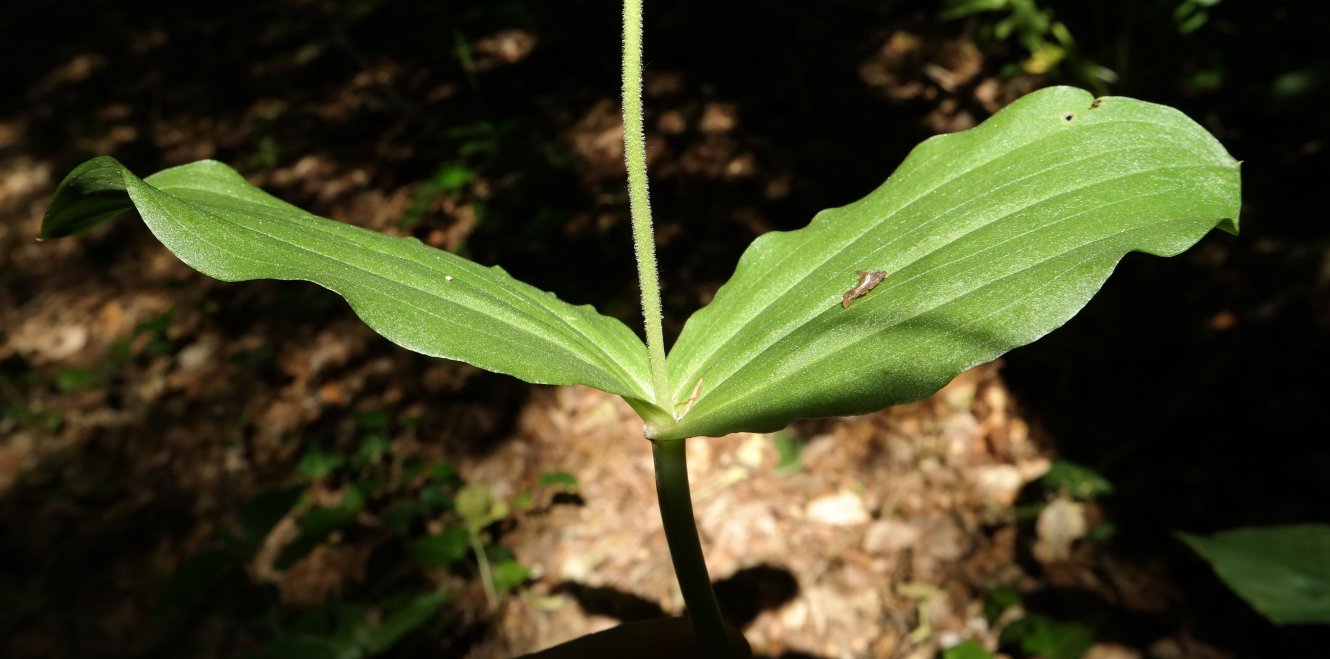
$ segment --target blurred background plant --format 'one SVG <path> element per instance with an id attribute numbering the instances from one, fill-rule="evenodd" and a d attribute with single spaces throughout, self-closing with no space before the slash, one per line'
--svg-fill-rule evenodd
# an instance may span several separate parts
<path id="1" fill-rule="evenodd" d="M 1102 95 L 1117 90 L 1133 58 L 1133 51 L 1142 52 L 1141 39 L 1188 37 L 1210 26 L 1213 11 L 1223 0 L 1147 0 L 1143 2 L 1119 3 L 1094 0 L 1087 2 L 1060 2 L 1056 0 L 946 0 L 937 16 L 944 21 L 972 19 L 978 44 L 987 49 L 1006 46 L 1016 47 L 1019 57 L 999 55 L 1001 60 L 1011 60 L 1000 71 L 1008 77 L 1016 74 L 1049 75 L 1069 83 L 1087 87 Z M 1097 46 L 1088 50 L 1078 45 L 1078 37 L 1094 37 Z M 1202 72 L 1192 83 L 1202 87 L 1215 84 Z M 1058 12 L 1073 16 L 1077 27 L 1074 31 L 1058 16 Z M 1233 25 L 1220 25 L 1219 30 L 1231 30 Z"/>
<path id="2" fill-rule="evenodd" d="M 447 462 L 428 462 L 400 451 L 391 439 L 394 426 L 409 426 L 418 420 L 385 410 L 359 414 L 359 442 L 348 452 L 311 442 L 299 460 L 295 485 L 261 492 L 238 510 L 233 524 L 218 527 L 210 546 L 181 560 L 162 588 L 157 604 L 158 625 L 223 618 L 244 630 L 243 637 L 227 640 L 251 658 L 358 659 L 431 646 L 465 631 L 466 617 L 448 608 L 456 593 L 479 581 L 489 610 L 528 580 L 530 573 L 497 538 L 499 528 L 520 523 L 521 516 L 550 503 L 553 494 L 575 492 L 576 479 L 562 471 L 543 474 L 535 487 L 520 492 L 511 502 L 493 495 L 485 485 L 465 483 Z M 277 586 L 284 574 L 315 554 L 349 551 L 365 557 L 362 565 L 318 605 L 302 606 L 283 601 Z"/>
<path id="3" fill-rule="evenodd" d="M 1075 38 L 1064 23 L 1056 19 L 1053 11 L 1035 0 L 947 0 L 938 16 L 945 21 L 977 16 L 978 40 L 981 46 L 1015 43 L 1024 54 L 1023 59 L 1006 65 L 1002 71 L 1009 76 L 1019 72 L 1035 75 L 1042 75 L 1057 72 L 1073 83 L 1086 86 L 1101 95 L 1119 78 L 1115 72 L 1084 56 L 1077 48 Z"/>

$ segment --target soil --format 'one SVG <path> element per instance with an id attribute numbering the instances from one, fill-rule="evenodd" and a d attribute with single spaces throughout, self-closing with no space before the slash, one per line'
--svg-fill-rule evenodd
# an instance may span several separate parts
<path id="1" fill-rule="evenodd" d="M 683 613 L 655 506 L 649 446 L 624 402 L 586 387 L 542 387 L 405 352 L 367 330 L 334 294 L 287 281 L 221 284 L 184 267 L 129 216 L 72 239 L 35 243 L 43 211 L 60 176 L 87 157 L 110 153 L 141 174 L 206 157 L 228 162 L 263 188 L 314 213 L 444 247 L 638 326 L 618 114 L 618 13 L 613 3 L 280 1 L 213 8 L 131 1 L 16 4 L 0 20 L 4 96 L 0 101 L 0 504 L 0 656 L 32 658 L 242 655 L 258 641 L 226 612 L 205 607 L 166 627 L 154 611 L 161 586 L 183 558 L 206 547 L 254 494 L 291 483 L 300 455 L 314 443 L 353 449 L 360 414 L 392 410 L 394 451 L 452 464 L 465 480 L 512 498 L 553 470 L 574 474 L 579 486 L 491 528 L 533 577 L 489 612 L 477 578 L 444 574 L 453 629 L 419 656 L 512 657 L 625 621 Z M 1326 227 L 1324 83 L 1281 97 L 1270 86 L 1286 73 L 1330 71 L 1324 60 L 1299 60 L 1276 47 L 1325 23 L 1288 2 L 1261 11 L 1233 2 L 1196 38 L 1110 20 L 1078 34 L 1124 77 L 1115 91 L 1181 106 L 1246 162 L 1242 237 L 1215 234 L 1174 260 L 1132 255 L 1079 317 L 1038 343 L 965 373 L 929 399 L 863 417 L 799 422 L 781 433 L 690 441 L 688 451 L 698 523 L 721 603 L 761 657 L 927 657 L 969 638 L 996 653 L 1005 619 L 989 620 L 984 604 L 999 587 L 1021 592 L 1026 609 L 1093 628 L 1092 658 L 1312 656 L 1330 640 L 1323 628 L 1274 628 L 1234 596 L 1171 533 L 1330 519 L 1321 371 L 1330 366 L 1330 231 Z M 647 10 L 647 133 L 668 336 L 727 279 L 741 251 L 761 233 L 802 227 L 817 210 L 849 202 L 880 184 L 913 145 L 933 134 L 965 129 L 1055 76 L 1010 69 L 1020 51 L 984 41 L 980 22 L 937 21 L 936 8 L 857 0 L 814 12 L 800 3 L 684 2 Z M 353 590 L 364 576 L 372 541 L 337 537 L 288 570 L 266 573 L 285 617 Z M 1041 486 L 1039 479 L 1060 458 L 1092 467 L 1114 484 L 1114 494 L 1086 503 Z M 1205 65 L 1225 73 L 1220 86 L 1187 85 Z M 439 172 L 464 166 L 466 180 L 442 191 Z M 800 464 L 782 468 L 779 445 L 800 445 Z"/>

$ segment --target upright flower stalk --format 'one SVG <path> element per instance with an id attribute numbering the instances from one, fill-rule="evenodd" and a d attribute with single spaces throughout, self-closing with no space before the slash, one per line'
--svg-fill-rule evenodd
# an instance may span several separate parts
<path id="1" fill-rule="evenodd" d="M 624 0 L 622 82 L 625 156 L 631 215 L 653 389 L 657 405 L 666 410 L 674 410 L 666 368 L 661 319 L 662 314 L 647 179 L 642 97 L 642 0 Z M 658 498 L 662 520 L 675 572 L 693 627 L 696 641 L 708 659 L 725 659 L 729 654 L 724 624 L 706 566 L 694 517 L 688 479 L 684 439 L 660 440 L 652 439 Z M 647 436 L 655 434 L 648 427 Z"/>
<path id="2" fill-rule="evenodd" d="M 672 408 L 663 342 L 662 317 L 654 239 L 649 199 L 643 123 L 642 88 L 642 0 L 624 0 L 622 105 L 623 109 L 625 154 L 634 245 L 638 268 L 646 338 L 654 393 L 657 405 L 667 410 Z"/>

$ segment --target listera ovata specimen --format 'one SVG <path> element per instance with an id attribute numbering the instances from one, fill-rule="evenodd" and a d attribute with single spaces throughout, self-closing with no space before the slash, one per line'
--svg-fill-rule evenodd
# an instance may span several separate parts
<path id="1" fill-rule="evenodd" d="M 861 270 L 857 272 L 858 279 L 857 283 L 843 294 L 842 301 L 842 307 L 847 310 L 853 301 L 865 295 L 883 281 L 889 275 L 884 271 L 863 271 Z"/>

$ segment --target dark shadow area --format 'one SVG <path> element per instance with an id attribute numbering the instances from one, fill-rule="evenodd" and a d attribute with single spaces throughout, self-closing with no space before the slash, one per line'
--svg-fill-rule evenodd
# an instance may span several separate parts
<path id="1" fill-rule="evenodd" d="M 742 630 L 764 611 L 777 610 L 795 598 L 799 591 L 797 580 L 789 571 L 773 566 L 761 565 L 743 569 L 712 584 L 723 614 L 729 622 Z M 575 598 L 581 608 L 590 614 L 607 616 L 625 622 L 661 617 L 668 615 L 658 605 L 633 594 L 610 587 L 593 587 L 573 582 L 564 582 L 555 590 Z"/>
<path id="2" fill-rule="evenodd" d="M 742 631 L 764 611 L 776 611 L 796 598 L 800 590 L 796 578 L 787 570 L 771 565 L 760 565 L 746 568 L 713 583 L 719 605 L 726 620 Z M 592 587 L 572 582 L 564 582 L 553 591 L 568 595 L 588 614 L 607 616 L 623 622 L 629 622 L 664 617 L 669 615 L 655 603 L 634 594 L 610 587 Z M 772 659 L 817 659 L 817 655 L 788 651 L 776 656 Z M 758 653 L 757 657 L 767 657 Z"/>
<path id="3" fill-rule="evenodd" d="M 589 586 L 573 582 L 564 582 L 555 588 L 555 592 L 566 594 L 573 598 L 583 610 L 592 615 L 602 615 L 626 622 L 664 617 L 668 615 L 658 604 L 634 594 L 607 586 Z"/>
<path id="4" fill-rule="evenodd" d="M 795 576 L 787 570 L 772 565 L 759 565 L 742 569 L 713 584 L 717 599 L 725 618 L 741 629 L 746 628 L 763 611 L 775 611 L 792 601 L 799 594 L 799 586 Z"/>
<path id="5" fill-rule="evenodd" d="M 551 500 L 551 506 L 566 505 L 580 507 L 585 505 L 585 499 L 580 495 L 576 493 L 560 492 L 554 495 Z"/>
<path id="6" fill-rule="evenodd" d="M 1324 265 L 1330 242 L 1323 210 L 1330 202 L 1319 173 L 1330 165 L 1320 144 L 1330 129 L 1323 111 L 1330 92 L 1321 82 L 1292 91 L 1280 84 L 1330 71 L 1330 57 L 1304 58 L 1279 46 L 1319 38 L 1312 26 L 1330 19 L 1325 8 L 1283 2 L 1265 6 L 1237 3 L 1218 13 L 1205 45 L 1140 23 L 1133 30 L 1160 32 L 1159 48 L 1176 48 L 1181 60 L 1168 67 L 1148 66 L 1141 60 L 1150 49 L 1098 42 L 1091 45 L 1105 61 L 1134 61 L 1122 86 L 1133 95 L 1175 105 L 1197 118 L 1224 118 L 1219 137 L 1243 164 L 1244 200 L 1241 237 L 1211 235 L 1193 252 L 1169 261 L 1130 255 L 1091 303 L 1061 330 L 1009 356 L 1004 373 L 1023 403 L 1045 426 L 1059 453 L 1106 476 L 1116 491 L 1104 504 L 1119 533 L 1109 547 L 1119 559 L 1143 564 L 1157 560 L 1180 588 L 1186 609 L 1196 615 L 1198 638 L 1243 656 L 1303 656 L 1330 643 L 1330 630 L 1307 626 L 1278 628 L 1265 621 L 1222 585 L 1206 565 L 1171 534 L 1178 531 L 1206 534 L 1239 527 L 1326 521 L 1330 498 L 1323 475 L 1330 472 L 1330 452 L 1325 443 L 1321 410 L 1328 388 L 1318 375 L 1330 367 L 1330 319 Z M 1186 84 L 1188 72 L 1223 71 L 1223 84 L 1199 90 Z M 1243 48 L 1272 49 L 1273 57 L 1241 58 L 1231 50 L 1240 42 Z M 1086 11 L 1065 4 L 1066 16 L 1087 26 Z"/>

